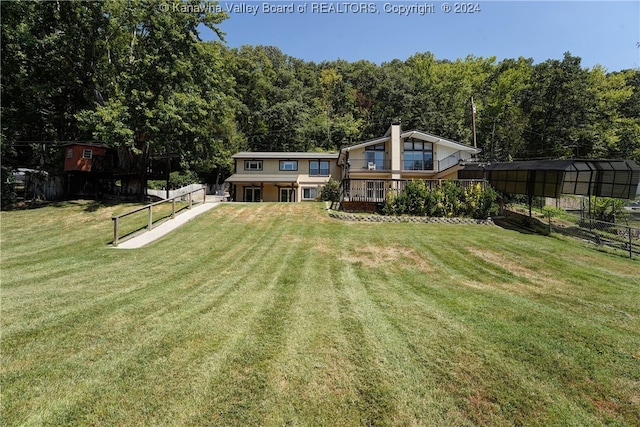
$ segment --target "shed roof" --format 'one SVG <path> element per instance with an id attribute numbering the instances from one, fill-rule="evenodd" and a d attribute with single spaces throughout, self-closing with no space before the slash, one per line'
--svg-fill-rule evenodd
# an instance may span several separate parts
<path id="1" fill-rule="evenodd" d="M 466 165 L 460 173 L 461 178 L 469 178 L 476 177 L 480 174 L 486 177 L 496 190 L 507 193 L 558 198 L 560 194 L 570 194 L 628 199 L 635 198 L 640 180 L 640 167 L 633 160 L 596 160 L 576 159 L 574 160 L 537 160 L 514 162 L 501 162 L 482 166 L 477 164 Z"/>

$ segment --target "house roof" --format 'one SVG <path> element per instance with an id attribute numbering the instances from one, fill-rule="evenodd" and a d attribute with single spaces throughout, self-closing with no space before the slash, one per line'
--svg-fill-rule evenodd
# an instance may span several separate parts
<path id="1" fill-rule="evenodd" d="M 431 134 L 416 130 L 412 130 L 401 133 L 401 138 L 414 138 L 419 139 L 423 141 L 434 143 L 440 145 L 446 146 L 452 148 L 462 151 L 466 151 L 474 153 L 479 153 L 481 150 L 459 142 L 454 141 Z"/>
<path id="2" fill-rule="evenodd" d="M 64 144 L 64 147 L 75 146 L 97 147 L 104 148 L 108 148 L 106 149 L 113 148 L 108 145 L 104 143 L 96 141 L 77 141 L 75 142 L 71 142 Z"/>
<path id="3" fill-rule="evenodd" d="M 239 152 L 232 156 L 232 158 L 237 159 L 307 159 L 338 159 L 338 153 L 334 152 L 329 153 L 325 152 Z"/>
<path id="4" fill-rule="evenodd" d="M 386 142 L 390 140 L 390 136 L 384 136 L 364 141 L 354 145 L 346 146 L 340 149 L 340 152 L 347 151 L 351 151 L 349 150 L 361 148 Z"/>
<path id="5" fill-rule="evenodd" d="M 454 141 L 450 140 L 420 131 L 414 130 L 402 132 L 401 137 L 402 139 L 409 138 L 414 138 L 463 151 L 467 151 L 475 154 L 480 152 L 482 150 Z M 387 135 L 361 142 L 357 144 L 341 148 L 340 153 L 377 144 L 386 142 L 391 139 L 390 135 L 387 132 Z"/>

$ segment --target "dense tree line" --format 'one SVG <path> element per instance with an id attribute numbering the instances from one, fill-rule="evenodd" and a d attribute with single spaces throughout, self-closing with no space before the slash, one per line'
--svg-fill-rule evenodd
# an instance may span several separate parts
<path id="1" fill-rule="evenodd" d="M 579 58 L 566 53 L 561 60 L 551 59 L 535 65 L 531 58 L 506 59 L 498 63 L 495 58 L 468 57 L 454 61 L 438 60 L 430 53 L 418 53 L 404 61 L 396 60 L 378 65 L 365 61 L 354 62 L 336 61 L 316 64 L 289 57 L 273 47 L 247 47 L 227 51 L 229 63 L 241 64 L 234 75 L 236 96 L 242 108 L 236 114 L 238 129 L 245 136 L 250 149 L 279 150 L 335 149 L 346 144 L 382 135 L 392 121 L 401 119 L 404 129 L 418 129 L 470 144 L 472 140 L 472 96 L 476 107 L 477 142 L 486 158 L 494 159 L 579 157 L 594 158 L 632 158 L 640 161 L 640 69 L 609 73 L 603 67 L 584 68 Z"/>
<path id="2" fill-rule="evenodd" d="M 239 150 L 280 151 L 335 150 L 341 146 L 382 135 L 392 121 L 401 120 L 405 129 L 414 128 L 466 143 L 472 143 L 471 97 L 475 100 L 477 141 L 486 158 L 499 160 L 538 157 L 632 158 L 640 162 L 640 69 L 610 72 L 601 67 L 584 68 L 579 58 L 566 53 L 562 59 L 551 59 L 535 64 L 531 58 L 505 59 L 470 57 L 454 61 L 438 59 L 431 53 L 418 53 L 405 60 L 394 59 L 380 65 L 365 61 L 309 62 L 286 55 L 276 47 L 252 46 L 228 49 L 217 27 L 228 16 L 199 1 L 166 4 L 147 0 L 115 0 L 104 2 L 2 2 L 2 81 L 1 126 L 3 184 L 13 166 L 32 166 L 56 173 L 62 166 L 60 144 L 70 141 L 99 140 L 118 148 L 124 168 L 141 169 L 151 154 L 178 153 L 183 169 L 205 174 L 212 171 L 230 173 L 232 153 Z M 203 24 L 219 32 L 220 41 L 201 42 L 198 31 Z"/>

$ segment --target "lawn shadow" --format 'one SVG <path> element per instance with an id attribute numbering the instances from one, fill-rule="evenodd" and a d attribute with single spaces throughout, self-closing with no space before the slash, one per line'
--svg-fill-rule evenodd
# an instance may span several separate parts
<path id="1" fill-rule="evenodd" d="M 116 206 L 123 202 L 119 200 L 91 200 L 85 205 L 84 211 L 89 213 L 98 211 L 103 208 Z"/>
<path id="2" fill-rule="evenodd" d="M 497 218 L 492 218 L 495 225 L 504 229 L 512 231 L 516 231 L 525 234 L 540 234 L 533 228 L 526 226 L 523 222 L 513 220 L 507 217 L 499 217 Z"/>
<path id="3" fill-rule="evenodd" d="M 35 200 L 19 201 L 8 207 L 7 211 L 14 211 L 31 210 L 38 209 L 46 207 L 62 207 L 69 206 L 71 202 L 65 201 L 49 201 L 37 199 Z"/>

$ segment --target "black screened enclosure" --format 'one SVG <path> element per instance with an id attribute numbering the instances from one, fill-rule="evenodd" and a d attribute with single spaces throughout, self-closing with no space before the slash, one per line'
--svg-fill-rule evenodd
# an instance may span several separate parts
<path id="1" fill-rule="evenodd" d="M 502 162 L 491 164 L 467 164 L 459 173 L 459 179 L 487 179 L 496 190 L 505 193 L 557 198 L 562 194 L 568 194 L 629 199 L 635 198 L 640 180 L 640 168 L 633 160 L 532 160 L 516 162 Z"/>

